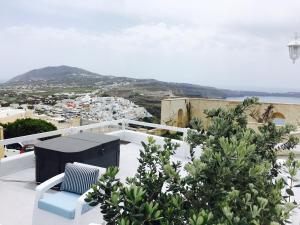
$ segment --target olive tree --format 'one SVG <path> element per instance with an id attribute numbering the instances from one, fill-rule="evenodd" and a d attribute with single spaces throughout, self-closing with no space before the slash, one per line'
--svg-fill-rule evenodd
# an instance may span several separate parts
<path id="1" fill-rule="evenodd" d="M 195 129 L 189 131 L 187 141 L 192 147 L 201 146 L 202 152 L 199 157 L 195 156 L 193 148 L 191 148 L 191 160 L 185 163 L 175 162 L 171 160 L 178 146 L 167 139 L 164 146 L 157 145 L 153 138 L 149 138 L 148 143 L 142 143 L 143 147 L 140 151 L 139 159 L 139 166 L 135 176 L 127 179 L 126 183 L 120 182 L 116 177 L 119 169 L 114 167 L 109 168 L 89 194 L 86 200 L 91 206 L 100 204 L 101 212 L 108 225 L 144 225 L 180 225 L 184 224 L 197 225 L 274 225 L 285 224 L 288 220 L 291 212 L 298 204 L 293 200 L 296 173 L 300 166 L 291 154 L 285 166 L 277 163 L 277 151 L 284 149 L 291 149 L 298 143 L 298 139 L 288 134 L 295 128 L 289 125 L 282 127 L 277 127 L 269 120 L 262 124 L 257 132 L 247 127 L 247 112 L 258 103 L 256 98 L 250 98 L 235 107 L 228 109 L 221 108 L 204 112 L 210 120 L 209 127 L 205 131 L 200 120 L 193 120 L 192 125 Z M 284 168 L 291 174 L 286 178 L 280 175 Z"/>

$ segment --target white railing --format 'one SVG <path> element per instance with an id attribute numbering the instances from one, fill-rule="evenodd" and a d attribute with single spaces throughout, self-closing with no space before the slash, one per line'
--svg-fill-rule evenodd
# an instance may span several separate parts
<path id="1" fill-rule="evenodd" d="M 300 130 L 296 130 L 298 131 L 294 131 L 289 134 L 293 135 L 300 135 Z"/>
<path id="2" fill-rule="evenodd" d="M 161 129 L 173 131 L 185 133 L 187 130 L 187 128 L 182 128 L 171 126 L 164 125 L 151 123 L 144 122 L 132 120 L 124 120 L 125 123 L 128 124 L 140 125 L 141 126 L 149 127 Z"/>
<path id="3" fill-rule="evenodd" d="M 155 135 L 142 133 L 137 131 L 131 131 L 129 125 L 134 125 L 146 127 L 166 130 L 179 132 L 183 133 L 183 141 L 173 140 L 171 141 L 179 143 L 181 147 L 176 152 L 176 156 L 177 156 L 183 159 L 189 159 L 189 154 L 190 146 L 184 140 L 187 135 L 188 129 L 186 128 L 181 128 L 163 125 L 124 119 L 119 120 L 107 121 L 98 123 L 75 127 L 48 132 L 31 135 L 8 139 L 0 140 L 0 145 L 5 145 L 20 142 L 33 141 L 38 139 L 43 138 L 49 137 L 57 135 L 68 135 L 73 134 L 92 129 L 103 128 L 111 126 L 118 126 L 119 130 L 105 132 L 105 133 L 119 137 L 121 140 L 126 141 L 137 144 L 139 144 L 143 141 L 146 142 L 149 136 L 153 136 L 158 144 L 162 145 L 164 142 L 164 138 Z M 34 166 L 34 152 L 30 152 L 24 154 L 12 156 L 2 159 L 0 159 L 0 176 L 22 170 L 19 168 L 28 168 Z M 199 146 L 197 153 L 201 154 L 201 149 Z M 300 152 L 300 145 L 299 150 L 295 148 L 295 153 Z"/>
<path id="4" fill-rule="evenodd" d="M 126 125 L 130 124 L 139 125 L 141 126 L 154 128 L 159 129 L 173 131 L 179 132 L 183 133 L 183 138 L 187 137 L 188 128 L 181 128 L 172 126 L 157 124 L 144 122 L 132 120 L 128 120 L 124 119 L 123 122 L 124 123 L 126 123 Z"/>
<path id="5" fill-rule="evenodd" d="M 87 130 L 98 128 L 100 128 L 113 125 L 119 125 L 124 120 L 115 120 L 113 121 L 107 121 L 93 124 L 82 126 L 67 128 L 54 131 L 47 132 L 36 134 L 24 136 L 13 138 L 8 139 L 0 140 L 0 145 L 5 145 L 20 142 L 35 140 L 42 138 L 45 138 L 57 135 L 63 135 L 72 134 Z"/>
<path id="6" fill-rule="evenodd" d="M 164 138 L 158 136 L 146 134 L 141 132 L 133 131 L 129 130 L 128 125 L 132 124 L 136 125 L 180 132 L 186 135 L 188 129 L 161 125 L 130 120 L 122 119 L 123 120 L 118 120 L 102 122 L 88 125 L 70 128 L 54 131 L 31 135 L 8 139 L 0 140 L 0 145 L 5 145 L 18 142 L 23 142 L 36 140 L 40 138 L 44 138 L 53 136 L 58 135 L 68 135 L 77 133 L 83 131 L 111 126 L 120 126 L 120 129 L 112 132 L 106 132 L 107 134 L 117 136 L 122 140 L 137 144 L 141 144 L 142 141 L 146 143 L 149 136 L 153 136 L 157 143 L 157 144 L 162 145 L 164 144 Z M 34 167 L 34 152 L 28 152 L 28 153 L 11 156 L 6 158 L 0 159 L 0 177 L 6 175 L 14 173 L 25 169 Z M 180 148 L 176 152 L 175 156 L 183 159 L 187 159 L 189 151 L 189 146 L 185 141 L 171 140 L 174 142 L 180 144 Z"/>
<path id="7" fill-rule="evenodd" d="M 13 138 L 8 139 L 0 140 L 0 145 L 6 145 L 14 143 L 21 142 L 36 140 L 38 139 L 45 138 L 58 135 L 68 135 L 77 133 L 88 130 L 106 127 L 109 126 L 116 126 L 121 125 L 123 131 L 127 129 L 129 124 L 133 124 L 135 125 L 154 128 L 159 129 L 174 131 L 183 133 L 183 137 L 186 137 L 188 129 L 186 128 L 181 128 L 164 125 L 158 124 L 149 123 L 137 121 L 124 119 L 119 120 L 107 121 L 98 123 L 75 127 L 57 130 L 55 131 L 47 132 L 36 134 Z"/>

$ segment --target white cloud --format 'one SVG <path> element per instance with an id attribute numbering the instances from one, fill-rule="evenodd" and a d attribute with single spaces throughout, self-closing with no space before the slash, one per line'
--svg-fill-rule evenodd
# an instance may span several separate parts
<path id="1" fill-rule="evenodd" d="M 118 21 L 118 16 L 127 16 L 135 18 L 139 21 L 137 25 L 131 25 L 112 31 L 94 30 L 88 31 L 83 24 L 74 28 L 60 28 L 59 23 L 45 26 L 32 24 L 8 26 L 0 28 L 0 59 L 3 65 L 0 71 L 3 76 L 12 76 L 30 69 L 43 66 L 65 64 L 82 67 L 99 73 L 152 78 L 170 81 L 187 82 L 222 87 L 227 86 L 259 86 L 263 85 L 282 87 L 297 86 L 293 79 L 297 79 L 297 69 L 291 65 L 287 55 L 286 43 L 300 22 L 298 15 L 300 8 L 300 2 L 288 0 L 284 2 L 277 0 L 256 1 L 250 0 L 241 1 L 235 0 L 220 1 L 214 0 L 207 1 L 191 0 L 184 1 L 174 0 L 154 0 L 150 1 L 138 0 L 63 0 L 33 0 L 31 6 L 26 0 L 19 0 L 24 8 L 29 7 L 33 11 L 49 11 L 70 14 L 74 17 L 80 11 L 112 14 Z"/>
<path id="2" fill-rule="evenodd" d="M 288 0 L 284 1 L 280 0 L 266 0 L 262 1 L 254 0 L 211 0 L 207 1 L 201 0 L 151 0 L 113 0 L 109 1 L 105 0 L 66 0 L 62 1 L 58 0 L 43 0 L 44 3 L 58 7 L 87 9 L 102 12 L 106 12 L 123 14 L 127 14 L 133 16 L 137 16 L 143 19 L 151 19 L 155 18 L 168 19 L 185 22 L 193 22 L 197 24 L 210 25 L 214 26 L 219 24 L 223 25 L 240 23 L 245 24 L 254 23 L 258 24 L 271 23 L 281 23 L 295 21 L 299 21 L 298 15 L 300 8 L 300 1 Z"/>
<path id="3" fill-rule="evenodd" d="M 60 29 L 53 27 L 16 26 L 3 29 L 0 36 L 4 42 L 14 42 L 24 43 L 24 48 L 28 43 L 34 49 L 38 45 L 40 47 L 47 48 L 46 43 L 56 45 L 60 48 L 69 46 L 81 48 L 88 47 L 98 49 L 108 49 L 120 51 L 144 52 L 157 50 L 158 51 L 164 50 L 168 51 L 172 54 L 178 52 L 205 51 L 209 51 L 220 48 L 231 50 L 237 49 L 240 51 L 245 51 L 253 49 L 264 51 L 275 49 L 278 40 L 267 40 L 263 38 L 252 35 L 241 33 L 233 33 L 224 31 L 218 32 L 212 29 L 204 29 L 200 27 L 194 26 L 189 27 L 181 25 L 167 25 L 163 23 L 146 24 L 128 28 L 115 32 L 88 33 L 73 29 Z"/>

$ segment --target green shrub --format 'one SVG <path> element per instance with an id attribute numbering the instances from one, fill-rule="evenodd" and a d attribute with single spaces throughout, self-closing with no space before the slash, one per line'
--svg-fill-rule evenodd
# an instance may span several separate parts
<path id="1" fill-rule="evenodd" d="M 34 134 L 51 131 L 56 130 L 57 130 L 56 126 L 51 123 L 48 122 L 40 119 L 35 119 L 28 118 L 24 119 L 19 119 L 12 123 L 5 124 L 3 125 L 4 129 L 4 136 L 7 140 L 7 138 L 11 138 L 29 135 Z"/>
<path id="2" fill-rule="evenodd" d="M 181 140 L 183 139 L 183 134 L 179 132 L 173 132 L 167 131 L 166 133 L 162 135 L 162 137 L 170 139 Z"/>
<path id="3" fill-rule="evenodd" d="M 277 162 L 276 152 L 281 149 L 291 149 L 297 144 L 298 140 L 288 134 L 294 129 L 291 125 L 279 128 L 270 122 L 266 122 L 259 129 L 259 133 L 247 128 L 247 118 L 246 113 L 253 105 L 257 104 L 257 98 L 247 99 L 236 107 L 227 110 L 218 109 L 205 112 L 211 121 L 207 130 L 202 129 L 201 122 L 192 122 L 197 125 L 197 130 L 190 130 L 187 140 L 193 147 L 201 145 L 203 151 L 200 157 L 196 157 L 191 149 L 191 161 L 182 167 L 181 162 L 172 162 L 171 158 L 178 146 L 167 139 L 163 148 L 156 144 L 154 138 L 149 138 L 148 143 L 144 143 L 138 159 L 140 163 L 136 175 L 132 178 L 128 178 L 126 184 L 120 182 L 116 177 L 119 168 L 109 168 L 89 194 L 86 201 L 93 205 L 100 204 L 101 211 L 108 225 L 144 225 L 180 225 L 184 224 L 197 225 L 277 225 L 286 223 L 292 210 L 296 207 L 293 197 L 293 190 L 296 172 L 300 168 L 300 163 L 295 161 L 292 153 L 285 166 L 290 174 L 289 179 L 281 179 L 278 175 L 282 168 Z"/>

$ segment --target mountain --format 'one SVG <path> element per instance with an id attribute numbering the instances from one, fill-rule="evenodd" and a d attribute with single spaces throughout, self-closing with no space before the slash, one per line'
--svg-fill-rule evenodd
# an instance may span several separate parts
<path id="1" fill-rule="evenodd" d="M 178 83 L 164 82 L 152 79 L 137 79 L 125 77 L 121 77 L 102 75 L 79 68 L 62 65 L 62 66 L 39 68 L 41 69 L 35 69 L 15 77 L 10 80 L 5 84 L 10 85 L 28 85 L 40 87 L 49 85 L 53 86 L 58 85 L 67 87 L 78 86 L 82 87 L 89 86 L 98 86 L 106 89 L 107 92 L 122 92 L 129 90 L 148 92 L 148 94 L 153 94 L 157 92 L 172 93 L 177 96 L 190 96 L 201 97 L 222 98 L 233 95 L 236 96 L 233 91 L 198 85 L 183 83 Z"/>
<path id="2" fill-rule="evenodd" d="M 79 68 L 62 65 L 63 66 L 55 66 L 35 69 L 15 77 L 4 84 L 11 86 L 24 85 L 28 85 L 40 88 L 46 88 L 50 86 L 67 87 L 90 87 L 102 89 L 106 94 L 136 99 L 150 99 L 146 96 L 149 96 L 158 100 L 170 95 L 190 97 L 217 98 L 252 96 L 275 96 L 296 97 L 300 97 L 300 93 L 295 92 L 285 93 L 275 93 L 248 91 L 236 91 L 192 84 L 184 83 L 164 82 L 153 79 L 137 79 L 125 77 L 119 77 L 107 75 L 102 75 Z"/>
<path id="3" fill-rule="evenodd" d="M 160 105 L 162 99 L 175 96 L 178 97 L 191 97 L 214 98 L 219 98 L 253 96 L 269 96 L 292 97 L 300 97 L 300 93 L 296 92 L 280 93 L 275 93 L 248 91 L 236 91 L 192 84 L 184 83 L 164 82 L 153 79 L 137 79 L 126 77 L 121 77 L 106 75 L 102 75 L 79 68 L 67 66 L 63 65 L 64 66 L 47 67 L 33 70 L 17 76 L 5 83 L 0 85 L 5 88 L 11 88 L 18 91 L 21 88 L 33 91 L 34 94 L 36 90 L 43 90 L 46 94 L 62 92 L 69 90 L 89 91 L 97 89 L 102 93 L 102 96 L 115 96 L 127 98 L 137 104 L 145 107 L 150 113 L 158 118 L 160 117 Z"/>
<path id="4" fill-rule="evenodd" d="M 66 81 L 71 80 L 75 79 L 75 82 L 80 82 L 80 80 L 89 79 L 94 79 L 101 78 L 102 76 L 98 74 L 79 68 L 62 65 L 62 66 L 51 67 L 47 67 L 39 69 L 35 69 L 25 73 L 17 76 L 8 81 L 8 83 L 20 84 L 39 83 L 47 82 L 51 83 L 55 83 L 68 82 Z"/>

